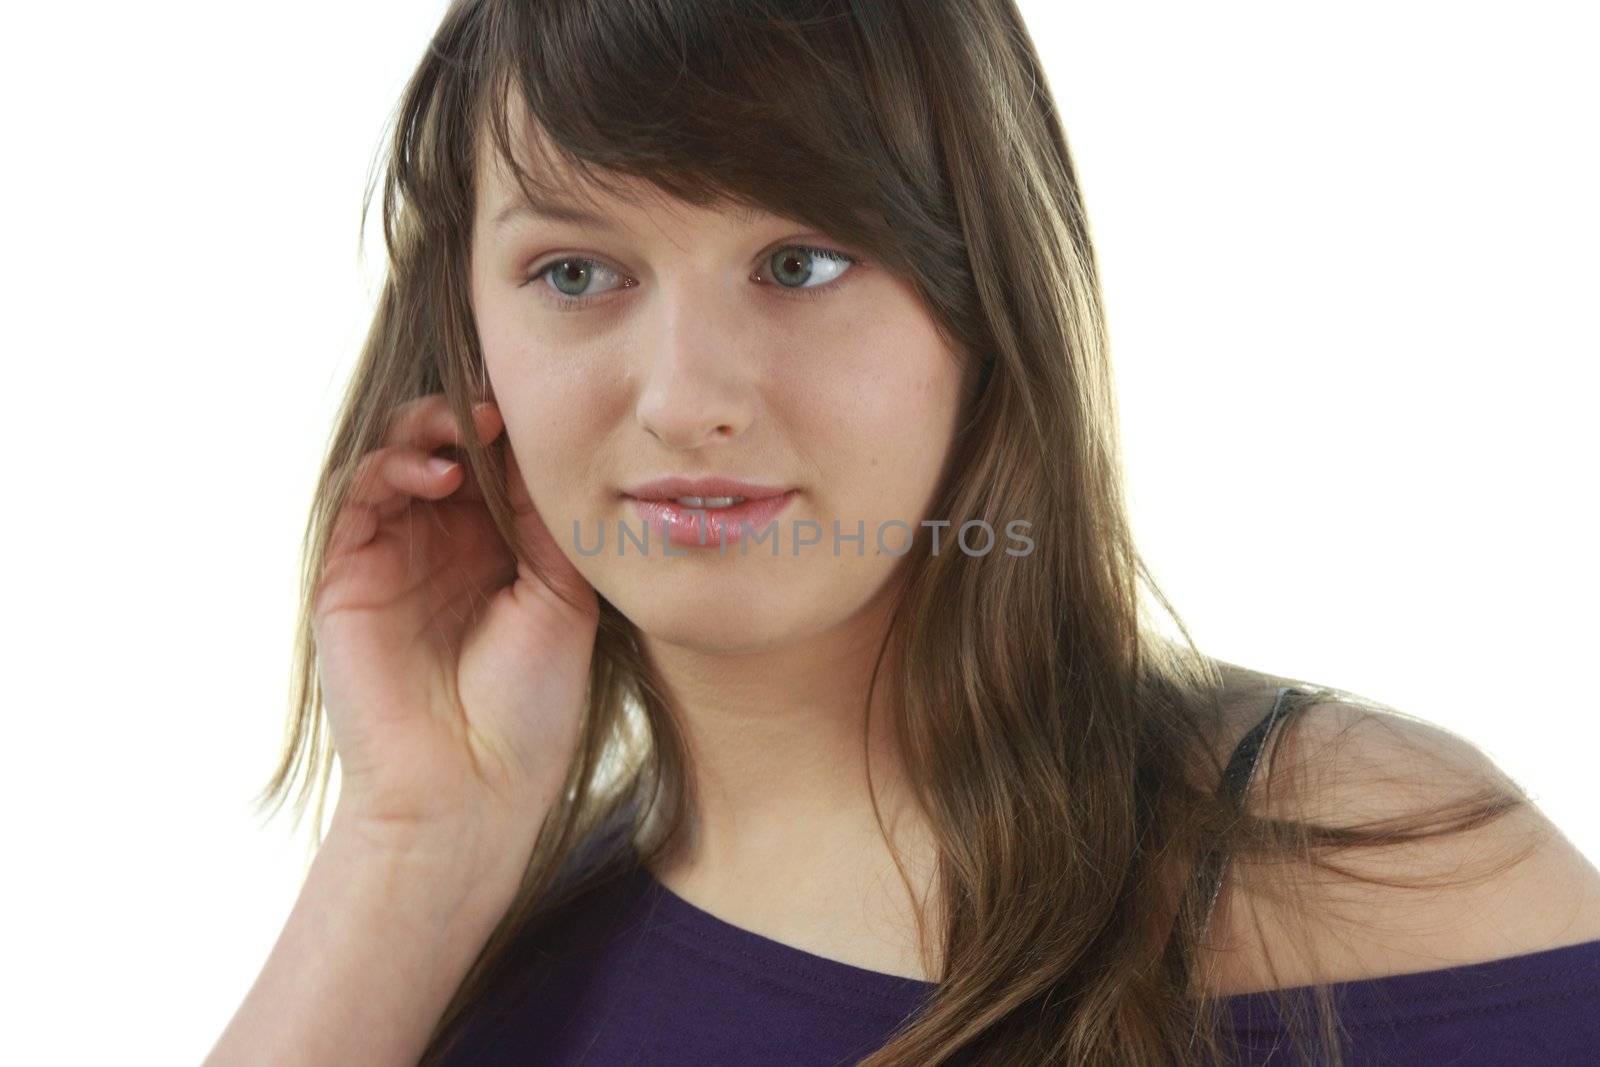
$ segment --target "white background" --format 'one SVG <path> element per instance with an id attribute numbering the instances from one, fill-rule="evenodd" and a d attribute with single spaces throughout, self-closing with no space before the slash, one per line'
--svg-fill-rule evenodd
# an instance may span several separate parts
<path id="1" fill-rule="evenodd" d="M 1025 2 L 1083 180 L 1108 296 L 1136 526 L 1149 561 L 1204 648 L 1236 663 L 1350 688 L 1469 736 L 1514 774 L 1591 858 L 1600 857 L 1595 778 L 1593 481 L 1597 266 L 1596 33 L 1583 4 L 1080 4 Z M 438 0 L 30 5 L 11 13 L 3 78 L 6 392 L 7 726 L 3 805 L 9 854 L 1 997 L 10 1010 L 7 1058 L 16 1063 L 199 1063 L 253 981 L 295 899 L 306 851 L 285 818 L 260 827 L 247 805 L 274 765 L 286 706 L 298 545 L 317 463 L 374 297 L 383 252 L 373 224 L 364 266 L 356 258 L 360 198 L 391 107 L 444 6 Z"/>

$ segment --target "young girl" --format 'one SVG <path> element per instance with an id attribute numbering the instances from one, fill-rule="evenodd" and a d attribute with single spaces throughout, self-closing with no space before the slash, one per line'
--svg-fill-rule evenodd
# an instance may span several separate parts
<path id="1" fill-rule="evenodd" d="M 208 1063 L 862 1064 L 1581 1062 L 1600 1041 L 1600 875 L 1473 744 L 1340 690 L 1227 665 L 1156 632 L 1140 592 L 1162 599 L 1128 535 L 1102 303 L 1082 199 L 1038 57 L 1011 1 L 463 0 L 453 5 L 404 94 L 382 203 L 391 270 L 327 460 L 308 531 L 296 715 L 266 801 L 319 781 L 316 828 L 337 752 L 338 802 L 288 926 Z"/>

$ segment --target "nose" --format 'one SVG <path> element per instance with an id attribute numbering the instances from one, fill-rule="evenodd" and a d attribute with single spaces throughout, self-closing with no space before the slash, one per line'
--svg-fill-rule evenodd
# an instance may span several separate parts
<path id="1" fill-rule="evenodd" d="M 741 331 L 714 293 L 663 292 L 640 349 L 640 382 L 635 408 L 638 425 L 673 450 L 691 450 L 738 437 L 752 421 L 756 404 L 747 361 L 740 358 Z"/>

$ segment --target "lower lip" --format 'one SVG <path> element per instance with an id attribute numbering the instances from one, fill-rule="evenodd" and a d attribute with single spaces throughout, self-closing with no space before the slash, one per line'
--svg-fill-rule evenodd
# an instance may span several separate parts
<path id="1" fill-rule="evenodd" d="M 790 503 L 797 491 L 792 490 L 773 497 L 747 500 L 725 508 L 693 508 L 668 500 L 645 500 L 630 497 L 635 510 L 650 530 L 652 539 L 664 537 L 674 545 L 715 549 L 724 544 L 735 544 L 745 537 L 747 531 L 759 535 Z"/>

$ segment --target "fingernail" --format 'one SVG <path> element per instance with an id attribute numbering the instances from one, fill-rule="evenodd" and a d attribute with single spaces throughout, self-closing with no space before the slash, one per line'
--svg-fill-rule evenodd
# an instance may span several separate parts
<path id="1" fill-rule="evenodd" d="M 430 472 L 437 476 L 442 476 L 451 472 L 451 470 L 457 466 L 456 462 L 440 457 L 433 457 L 428 461 L 428 465 Z"/>

